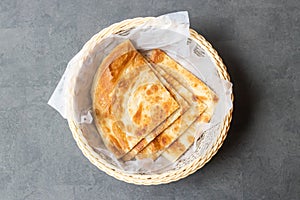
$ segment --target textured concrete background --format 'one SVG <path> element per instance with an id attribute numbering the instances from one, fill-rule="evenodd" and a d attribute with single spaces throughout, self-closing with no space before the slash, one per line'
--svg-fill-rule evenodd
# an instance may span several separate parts
<path id="1" fill-rule="evenodd" d="M 69 200 L 76 199 L 192 199 L 300 199 L 300 84 L 299 80 L 300 74 L 300 0 L 269 0 L 239 1 L 229 0 L 183 1 L 163 0 L 157 1 L 149 0 L 121 1 L 73 0 L 0 0 L 0 195 L 0 199 L 6 200 L 17 199 Z M 81 48 L 88 39 L 103 28 L 121 20 L 138 16 L 155 16 L 178 10 L 189 10 L 191 26 L 206 37 L 220 53 L 232 77 L 236 101 L 232 127 L 223 146 L 216 156 L 201 170 L 185 179 L 168 185 L 143 187 L 124 183 L 110 177 L 93 166 L 82 154 L 76 145 L 66 123 L 61 116 L 46 104 L 61 76 L 68 62 Z"/>

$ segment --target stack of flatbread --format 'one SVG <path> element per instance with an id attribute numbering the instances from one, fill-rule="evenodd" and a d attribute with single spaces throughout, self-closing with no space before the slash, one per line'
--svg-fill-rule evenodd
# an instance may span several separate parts
<path id="1" fill-rule="evenodd" d="M 164 52 L 158 49 L 150 50 L 142 53 L 136 50 L 130 41 L 126 41 L 116 46 L 102 62 L 95 75 L 91 92 L 93 103 L 93 112 L 95 124 L 107 148 L 119 159 L 126 161 L 137 159 L 141 159 L 150 158 L 154 160 L 161 156 L 172 162 L 175 161 L 187 151 L 194 142 L 197 129 L 201 123 L 208 123 L 212 117 L 218 98 L 213 91 L 194 75 L 171 58 Z"/>

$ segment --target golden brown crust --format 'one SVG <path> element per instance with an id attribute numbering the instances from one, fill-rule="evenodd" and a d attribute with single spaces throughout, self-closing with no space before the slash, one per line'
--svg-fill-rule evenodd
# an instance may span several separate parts
<path id="1" fill-rule="evenodd" d="M 102 137 L 105 144 L 118 158 L 122 156 L 135 146 L 138 142 L 148 134 L 158 125 L 180 107 L 172 96 L 160 82 L 150 68 L 147 62 L 140 53 L 135 50 L 129 40 L 127 40 L 116 47 L 102 62 L 95 76 L 92 89 L 93 111 L 96 126 Z"/>

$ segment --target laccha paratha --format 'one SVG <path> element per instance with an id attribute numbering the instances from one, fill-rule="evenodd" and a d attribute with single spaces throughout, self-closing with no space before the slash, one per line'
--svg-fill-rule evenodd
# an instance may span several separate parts
<path id="1" fill-rule="evenodd" d="M 129 151 L 142 139 L 180 107 L 177 102 L 158 79 L 150 68 L 148 63 L 144 58 L 134 47 L 128 39 L 115 48 L 102 62 L 95 75 L 91 92 L 92 98 L 94 122 L 107 148 L 114 153 L 117 158 L 121 157 Z"/>

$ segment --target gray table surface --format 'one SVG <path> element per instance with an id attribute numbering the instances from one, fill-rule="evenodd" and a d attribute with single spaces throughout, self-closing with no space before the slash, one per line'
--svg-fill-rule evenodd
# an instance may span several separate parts
<path id="1" fill-rule="evenodd" d="M 214 1 L 137 0 L 133 1 L 59 0 L 0 0 L 0 195 L 0 199 L 6 200 L 15 199 L 71 200 L 76 199 L 206 199 L 300 199 L 300 123 L 299 119 L 300 97 L 300 0 Z M 65 120 L 53 109 L 46 104 L 61 76 L 68 62 L 95 33 L 115 22 L 138 16 L 156 16 L 178 10 L 189 10 L 191 26 L 209 40 L 220 54 L 228 68 L 234 84 L 235 104 L 232 126 L 224 145 L 213 159 L 203 168 L 194 174 L 178 182 L 159 186 L 137 186 L 119 181 L 100 171 L 87 160 L 76 145 Z"/>

